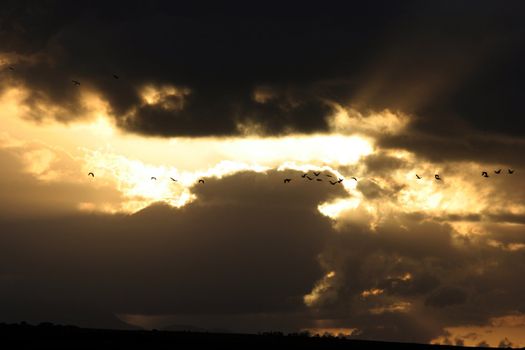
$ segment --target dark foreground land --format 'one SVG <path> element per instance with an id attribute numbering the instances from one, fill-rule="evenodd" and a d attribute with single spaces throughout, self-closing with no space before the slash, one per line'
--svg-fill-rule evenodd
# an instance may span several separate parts
<path id="1" fill-rule="evenodd" d="M 277 348 L 326 349 L 431 349 L 435 350 L 452 349 L 462 349 L 462 347 L 439 345 L 432 345 L 355 340 L 326 337 L 310 337 L 302 335 L 284 335 L 276 333 L 266 334 L 241 334 L 194 332 L 150 331 L 138 330 L 114 330 L 81 328 L 73 326 L 65 326 L 46 324 L 35 326 L 27 324 L 0 324 L 0 336 L 3 344 L 12 344 L 13 348 L 19 348 L 98 349 L 112 348 L 175 349 L 197 348 L 210 349 L 222 348 L 263 349 Z"/>

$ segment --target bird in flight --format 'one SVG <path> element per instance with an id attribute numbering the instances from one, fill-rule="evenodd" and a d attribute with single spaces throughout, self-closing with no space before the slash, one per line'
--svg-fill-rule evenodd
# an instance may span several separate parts
<path id="1" fill-rule="evenodd" d="M 319 181 L 324 181 L 322 179 L 318 178 L 318 179 L 315 180 Z"/>
<path id="2" fill-rule="evenodd" d="M 292 180 L 289 178 L 285 178 L 284 181 L 284 183 L 288 183 Z"/>
<path id="3" fill-rule="evenodd" d="M 497 174 L 500 174 L 502 169 L 500 169 L 493 171 Z"/>
<path id="4" fill-rule="evenodd" d="M 441 180 L 440 175 L 439 174 L 435 174 L 435 179 L 437 180 Z"/>
<path id="5" fill-rule="evenodd" d="M 324 176 L 331 177 L 333 176 L 329 174 L 325 174 L 326 175 Z"/>
<path id="6" fill-rule="evenodd" d="M 72 80 L 72 83 L 77 86 L 81 85 L 80 84 L 80 82 L 76 80 Z"/>
<path id="7" fill-rule="evenodd" d="M 118 76 L 114 74 L 113 73 L 113 77 L 116 79 L 119 79 L 119 76 Z"/>
<path id="8" fill-rule="evenodd" d="M 352 179 L 353 179 L 357 182 L 358 181 L 356 177 L 352 177 Z"/>
<path id="9" fill-rule="evenodd" d="M 340 183 L 343 181 L 342 177 L 341 179 L 340 177 L 337 182 Z"/>
<path id="10" fill-rule="evenodd" d="M 481 177 L 489 177 L 488 173 L 485 171 L 483 171 L 481 175 L 483 176 Z"/>
<path id="11" fill-rule="evenodd" d="M 171 180 L 175 182 L 177 182 L 177 180 L 171 177 L 170 178 Z"/>
<path id="12" fill-rule="evenodd" d="M 307 176 L 305 177 L 309 179 L 307 180 L 313 180 L 311 177 Z"/>
<path id="13" fill-rule="evenodd" d="M 322 173 L 320 172 L 313 172 L 313 173 L 316 177 L 320 175 Z"/>
<path id="14" fill-rule="evenodd" d="M 204 184 L 206 182 L 202 179 L 200 179 L 199 178 L 198 183 L 200 183 Z"/>
<path id="15" fill-rule="evenodd" d="M 14 67 L 13 66 L 9 66 L 8 69 L 12 71 L 14 71 Z"/>
<path id="16" fill-rule="evenodd" d="M 331 185 L 335 185 L 339 182 L 337 181 L 331 181 L 330 179 L 330 183 Z"/>
<path id="17" fill-rule="evenodd" d="M 94 177 L 94 173 L 93 172 L 89 172 L 88 175 L 89 176 L 90 176 Z"/>
<path id="18" fill-rule="evenodd" d="M 421 177 L 417 174 L 416 173 L 416 178 L 419 179 L 421 179 Z"/>
<path id="19" fill-rule="evenodd" d="M 307 173 L 305 173 L 300 176 L 303 178 L 307 177 Z"/>
<path id="20" fill-rule="evenodd" d="M 157 178 L 155 177 L 151 177 L 151 180 L 157 180 Z"/>
<path id="21" fill-rule="evenodd" d="M 514 170 L 512 169 L 508 169 L 508 173 L 511 174 L 515 173 L 514 172 Z"/>

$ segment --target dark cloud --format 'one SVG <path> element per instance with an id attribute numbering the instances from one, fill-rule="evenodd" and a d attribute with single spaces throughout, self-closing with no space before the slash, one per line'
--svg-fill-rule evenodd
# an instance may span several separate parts
<path id="1" fill-rule="evenodd" d="M 444 307 L 457 304 L 461 304 L 465 302 L 467 298 L 466 293 L 462 289 L 451 287 L 445 287 L 436 291 L 427 298 L 425 302 L 428 305 L 438 307 Z"/>
<path id="2" fill-rule="evenodd" d="M 316 204 L 328 195 L 339 193 L 331 186 L 311 186 L 308 192 L 301 185 L 283 187 L 281 177 L 246 173 L 218 181 L 210 180 L 197 191 L 198 201 L 179 210 L 157 204 L 133 215 L 74 215 L 44 219 L 2 220 L 2 250 L 0 280 L 2 284 L 2 314 L 5 320 L 42 320 L 46 318 L 94 326 L 100 321 L 93 310 L 104 311 L 107 316 L 116 313 L 147 314 L 195 314 L 206 313 L 225 314 L 299 311 L 304 308 L 302 297 L 322 274 L 317 258 L 331 232 L 330 221 L 314 210 Z M 92 311 L 85 316 L 83 309 Z"/>
<path id="3" fill-rule="evenodd" d="M 524 269 L 522 251 L 511 251 L 486 244 L 491 238 L 507 244 L 523 242 L 518 228 L 508 228 L 510 237 L 500 230 L 492 230 L 486 237 L 457 240 L 450 225 L 423 215 L 386 214 L 372 229 L 371 219 L 360 207 L 343 215 L 334 229 L 332 221 L 318 213 L 317 206 L 320 202 L 344 196 L 343 187 L 300 181 L 299 172 L 287 173 L 272 171 L 267 174 L 246 172 L 218 179 L 208 179 L 205 185 L 195 185 L 196 201 L 178 210 L 157 203 L 133 215 L 71 214 L 49 217 L 2 218 L 0 241 L 0 308 L 5 321 L 49 321 L 101 327 L 123 327 L 113 315 L 151 315 L 161 319 L 159 325 L 188 324 L 200 327 L 252 331 L 275 329 L 289 331 L 318 326 L 319 319 L 328 327 L 359 328 L 358 338 L 427 342 L 443 334 L 443 328 L 458 325 L 485 325 L 490 318 L 523 310 L 523 305 L 516 305 L 525 291 L 525 285 L 519 282 Z M 310 306 L 305 305 L 303 297 L 312 293 L 317 283 L 326 283 Z M 285 185 L 281 182 L 284 174 L 298 180 Z M 363 296 L 363 291 L 381 289 L 378 295 Z M 324 277 L 330 270 L 335 273 L 331 278 Z"/>
<path id="4" fill-rule="evenodd" d="M 255 124 L 267 133 L 276 134 L 290 131 L 311 132 L 327 130 L 325 118 L 332 111 L 326 101 L 350 104 L 361 110 L 390 108 L 417 116 L 417 121 L 412 126 L 417 133 L 453 140 L 464 133 L 474 131 L 522 136 L 524 131 L 521 123 L 523 44 L 525 28 L 521 20 L 524 10 L 521 2 L 507 2 L 504 6 L 490 2 L 442 2 L 430 5 L 409 1 L 395 3 L 378 1 L 365 4 L 356 2 L 345 7 L 291 6 L 225 7 L 206 7 L 152 2 L 148 5 L 134 3 L 74 6 L 63 2 L 15 2 L 1 10 L 0 50 L 20 58 L 15 72 L 7 72 L 31 88 L 32 94 L 26 103 L 34 106 L 37 101 L 59 104 L 67 111 L 56 117 L 69 120 L 81 112 L 77 98 L 78 91 L 70 83 L 71 78 L 81 80 L 81 89 L 94 89 L 110 102 L 111 110 L 121 127 L 140 133 L 159 135 L 229 135 L 239 133 L 238 124 Z M 157 86 L 171 85 L 190 90 L 181 109 L 168 109 L 142 103 L 138 90 L 146 84 Z M 258 102 L 253 95 L 263 86 L 273 97 Z M 405 144 L 392 141 L 394 145 L 417 150 L 416 140 Z M 466 126 L 457 132 L 452 129 L 459 125 Z M 118 74 L 122 79 L 114 80 L 111 74 Z M 476 145 L 471 153 L 479 152 Z"/>

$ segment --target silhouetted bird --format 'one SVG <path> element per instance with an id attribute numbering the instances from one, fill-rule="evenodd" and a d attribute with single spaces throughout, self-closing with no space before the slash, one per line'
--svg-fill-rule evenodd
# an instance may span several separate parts
<path id="1" fill-rule="evenodd" d="M 151 177 L 151 180 L 157 180 L 157 178 L 155 177 Z"/>
<path id="2" fill-rule="evenodd" d="M 340 178 L 338 179 L 338 183 L 340 183 L 344 180 L 341 178 Z"/>
<path id="3" fill-rule="evenodd" d="M 435 179 L 437 180 L 441 180 L 440 175 L 439 174 L 435 174 Z"/>
<path id="4" fill-rule="evenodd" d="M 493 171 L 497 174 L 500 174 L 502 169 L 500 169 Z"/>
<path id="5" fill-rule="evenodd" d="M 200 183 L 204 184 L 206 182 L 202 179 L 200 179 L 199 178 L 198 183 Z"/>
<path id="6" fill-rule="evenodd" d="M 322 179 L 318 178 L 318 179 L 315 180 L 319 181 L 324 181 Z"/>
<path id="7" fill-rule="evenodd" d="M 75 80 L 72 80 L 72 83 L 77 86 L 81 85 L 80 84 L 80 82 Z"/>
<path id="8" fill-rule="evenodd" d="M 421 178 L 417 173 L 416 175 L 417 179 L 421 179 Z"/>
<path id="9" fill-rule="evenodd" d="M 113 73 L 113 77 L 116 79 L 119 79 L 119 76 L 118 76 L 114 74 Z"/>
<path id="10" fill-rule="evenodd" d="M 318 176 L 322 173 L 320 172 L 314 172 L 312 173 L 316 176 Z"/>
<path id="11" fill-rule="evenodd" d="M 325 174 L 326 175 L 324 176 L 331 177 L 333 176 L 329 174 Z"/>
<path id="12" fill-rule="evenodd" d="M 332 185 L 335 185 L 339 182 L 335 181 L 330 181 L 331 186 Z"/>
<path id="13" fill-rule="evenodd" d="M 14 67 L 10 66 L 7 68 L 12 71 L 14 71 Z"/>
<path id="14" fill-rule="evenodd" d="M 515 173 L 514 172 L 514 170 L 512 169 L 508 169 L 508 173 L 511 174 Z"/>
<path id="15" fill-rule="evenodd" d="M 88 175 L 89 176 L 90 176 L 94 177 L 94 173 L 93 172 L 89 172 Z"/>
<path id="16" fill-rule="evenodd" d="M 305 173 L 306 174 L 302 174 L 301 177 L 304 178 L 308 175 Z"/>
<path id="17" fill-rule="evenodd" d="M 356 177 L 352 177 L 352 179 L 353 179 L 357 182 L 358 181 Z"/>
<path id="18" fill-rule="evenodd" d="M 284 178 L 284 183 L 288 183 L 292 180 L 290 178 L 286 178 L 285 180 Z"/>
<path id="19" fill-rule="evenodd" d="M 483 171 L 481 175 L 483 176 L 481 177 L 489 177 L 487 172 L 485 171 Z"/>
<path id="20" fill-rule="evenodd" d="M 177 182 L 177 180 L 171 177 L 170 178 L 171 180 L 175 182 Z"/>
<path id="21" fill-rule="evenodd" d="M 314 179 L 308 176 L 305 177 L 309 179 L 307 180 L 312 180 Z"/>

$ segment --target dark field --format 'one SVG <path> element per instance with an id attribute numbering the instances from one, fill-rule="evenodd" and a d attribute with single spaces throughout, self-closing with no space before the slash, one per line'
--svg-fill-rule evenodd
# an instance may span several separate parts
<path id="1" fill-rule="evenodd" d="M 0 324 L 0 336 L 3 342 L 17 347 L 74 349 L 127 348 L 161 349 L 190 348 L 236 348 L 251 349 L 276 348 L 329 349 L 461 349 L 465 347 L 441 345 L 434 345 L 401 343 L 370 341 L 330 337 L 308 336 L 297 334 L 284 335 L 279 333 L 249 334 L 157 331 L 91 329 L 72 326 L 64 326 L 45 323 L 35 326 L 23 323 L 21 324 Z"/>

